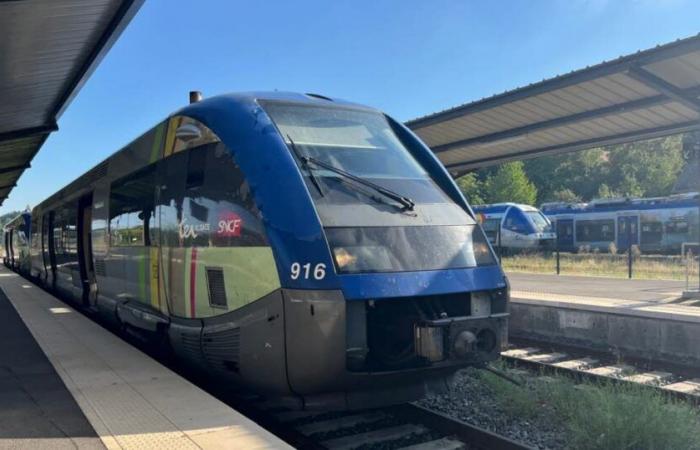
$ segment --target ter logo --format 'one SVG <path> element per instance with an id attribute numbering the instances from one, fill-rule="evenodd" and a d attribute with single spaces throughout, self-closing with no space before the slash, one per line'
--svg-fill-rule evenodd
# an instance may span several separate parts
<path id="1" fill-rule="evenodd" d="M 241 233 L 243 222 L 239 215 L 229 211 L 220 213 L 218 223 L 218 227 L 216 232 L 217 236 L 224 237 L 239 237 Z"/>

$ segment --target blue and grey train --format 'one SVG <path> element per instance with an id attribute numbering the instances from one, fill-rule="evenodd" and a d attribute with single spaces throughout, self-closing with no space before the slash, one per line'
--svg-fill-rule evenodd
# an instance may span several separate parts
<path id="1" fill-rule="evenodd" d="M 495 359 L 506 342 L 509 285 L 468 203 L 435 155 L 405 126 L 375 109 L 318 95 L 275 92 L 223 95 L 191 103 L 35 207 L 21 234 L 8 228 L 8 265 L 81 305 L 85 310 L 125 331 L 167 346 L 179 357 L 224 381 L 286 400 L 300 407 L 362 407 L 420 397 L 430 389 L 444 390 L 455 370 Z"/>
<path id="2" fill-rule="evenodd" d="M 681 251 L 683 243 L 698 243 L 698 211 L 700 195 L 696 193 L 672 195 L 668 197 L 603 199 L 595 200 L 589 203 L 548 203 L 541 206 L 542 210 L 555 225 L 560 249 L 567 251 L 591 250 L 608 251 L 613 248 L 625 252 L 631 245 L 636 246 L 644 253 L 677 253 Z"/>
<path id="3" fill-rule="evenodd" d="M 543 250 L 553 248 L 553 244 L 556 237 L 554 230 L 548 218 L 538 209 L 529 205 L 512 203 L 500 203 L 494 204 L 472 206 L 483 228 L 486 235 L 492 245 L 509 250 Z"/>

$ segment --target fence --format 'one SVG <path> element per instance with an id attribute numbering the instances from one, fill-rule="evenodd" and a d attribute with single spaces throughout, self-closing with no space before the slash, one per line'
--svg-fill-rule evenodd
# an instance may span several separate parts
<path id="1" fill-rule="evenodd" d="M 700 284 L 700 265 L 698 261 L 700 246 L 696 243 L 687 243 L 673 253 L 664 252 L 642 251 L 638 245 L 631 245 L 621 253 L 613 242 L 605 249 L 582 246 L 573 251 L 569 249 L 565 251 L 559 248 L 558 242 L 551 248 L 523 249 L 515 250 L 503 247 L 498 235 L 494 247 L 505 271 L 539 273 L 565 275 L 580 275 L 614 277 L 634 279 L 652 279 L 686 281 L 686 290 L 697 289 Z"/>

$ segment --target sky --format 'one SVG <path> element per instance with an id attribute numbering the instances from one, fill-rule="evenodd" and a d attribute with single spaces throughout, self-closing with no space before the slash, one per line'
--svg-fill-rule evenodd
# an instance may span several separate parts
<path id="1" fill-rule="evenodd" d="M 147 0 L 143 6 L 59 120 L 59 130 L 50 136 L 0 210 L 0 214 L 37 204 L 187 103 L 189 90 L 200 90 L 207 96 L 236 91 L 277 90 L 319 93 L 370 105 L 404 121 L 478 99 L 700 32 L 700 2 L 693 0 L 525 0 L 491 1 L 443 0 L 263 1 L 211 1 Z"/>

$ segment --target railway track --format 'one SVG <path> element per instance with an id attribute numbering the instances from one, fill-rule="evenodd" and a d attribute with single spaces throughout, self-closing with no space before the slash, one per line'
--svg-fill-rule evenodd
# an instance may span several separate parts
<path id="1" fill-rule="evenodd" d="M 517 450 L 532 449 L 530 447 L 494 433 L 434 411 L 410 403 L 383 408 L 367 410 L 340 412 L 296 411 L 270 408 L 249 401 L 242 407 L 239 401 L 237 407 L 249 417 L 297 448 L 314 450 L 319 449 L 339 450 L 360 449 L 380 449 L 439 450 L 471 449 Z"/>
<path id="2" fill-rule="evenodd" d="M 549 343 L 526 342 L 528 343 L 511 345 L 510 349 L 501 353 L 503 361 L 519 367 L 551 373 L 561 373 L 582 380 L 637 384 L 660 390 L 667 395 L 685 400 L 695 404 L 700 404 L 700 378 L 681 369 L 677 371 L 661 363 L 650 366 L 648 362 L 641 364 L 630 362 L 621 362 L 614 355 L 597 352 L 574 349 Z"/>

